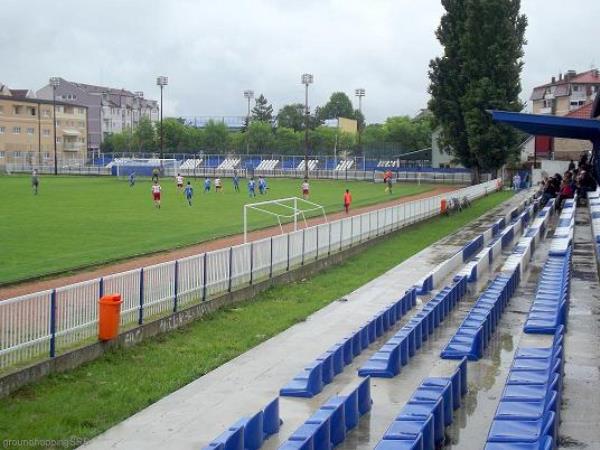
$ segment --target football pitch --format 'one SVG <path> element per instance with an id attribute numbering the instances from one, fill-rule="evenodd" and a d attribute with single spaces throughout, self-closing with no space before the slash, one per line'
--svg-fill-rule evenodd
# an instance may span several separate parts
<path id="1" fill-rule="evenodd" d="M 204 194 L 202 190 L 203 179 L 191 179 L 194 190 L 193 207 L 189 205 L 171 178 L 161 179 L 162 204 L 160 209 L 154 208 L 151 193 L 151 182 L 147 179 L 140 180 L 132 187 L 125 181 L 111 177 L 41 177 L 39 195 L 33 196 L 29 176 L 0 176 L 0 233 L 1 239 L 0 284 L 8 283 L 115 261 L 138 255 L 185 246 L 220 237 L 241 233 L 243 229 L 242 211 L 245 203 L 296 196 L 300 196 L 300 179 L 269 179 L 267 195 L 248 198 L 245 179 L 240 180 L 241 193 L 234 192 L 231 179 L 223 179 L 224 192 Z M 342 197 L 346 188 L 351 189 L 354 208 L 433 190 L 437 185 L 395 184 L 392 196 L 385 193 L 383 185 L 360 181 L 311 180 L 311 200 L 325 207 L 327 213 L 343 210 Z M 255 215 L 251 219 L 252 229 L 276 225 L 277 221 L 272 217 Z"/>

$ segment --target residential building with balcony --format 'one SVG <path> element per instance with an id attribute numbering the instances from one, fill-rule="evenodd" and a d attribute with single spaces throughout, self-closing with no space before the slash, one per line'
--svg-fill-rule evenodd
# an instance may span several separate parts
<path id="1" fill-rule="evenodd" d="M 143 93 L 70 81 L 60 78 L 60 82 L 56 89 L 56 99 L 79 104 L 88 107 L 88 135 L 87 139 L 89 151 L 98 152 L 104 139 L 109 134 L 129 131 L 133 132 L 143 116 L 155 124 L 159 119 L 159 106 L 157 101 L 144 98 Z M 54 89 L 50 84 L 37 91 L 38 98 L 52 99 Z"/>
<path id="2" fill-rule="evenodd" d="M 54 103 L 50 100 L 36 98 L 32 90 L 11 89 L 0 83 L 0 165 L 5 166 L 38 167 L 54 165 L 54 139 L 56 139 L 56 145 L 57 157 L 61 166 L 84 165 L 87 155 L 87 107 L 62 101 L 56 101 L 56 136 L 54 132 Z"/>
<path id="3" fill-rule="evenodd" d="M 560 74 L 556 77 L 552 77 L 550 83 L 535 87 L 530 98 L 531 104 L 531 109 L 534 114 L 548 114 L 553 115 L 586 118 L 590 118 L 592 104 L 596 99 L 600 90 L 600 70 L 592 69 L 586 72 L 578 73 L 571 69 L 565 74 Z M 580 141 L 572 139 L 555 138 L 544 136 L 536 136 L 533 141 L 533 145 L 536 158 L 544 158 L 568 160 L 572 159 L 577 160 L 582 152 L 591 150 L 592 146 L 588 141 Z"/>

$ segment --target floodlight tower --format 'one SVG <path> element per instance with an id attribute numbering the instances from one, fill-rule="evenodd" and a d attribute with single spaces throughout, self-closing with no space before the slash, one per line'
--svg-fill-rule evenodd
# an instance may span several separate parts
<path id="1" fill-rule="evenodd" d="M 246 126 L 248 129 L 250 122 L 250 107 L 251 101 L 254 97 L 254 91 L 252 90 L 246 90 L 242 93 L 247 100 L 247 111 L 246 122 Z M 247 154 L 249 154 L 249 143 L 247 138 L 246 140 L 246 144 Z"/>
<path id="2" fill-rule="evenodd" d="M 164 148 L 163 131 L 163 90 L 164 86 L 168 85 L 168 77 L 164 76 L 160 76 L 156 78 L 156 83 L 160 88 L 160 145 L 160 154 L 161 164 L 162 166 L 163 152 Z"/>
<path id="3" fill-rule="evenodd" d="M 361 138 L 361 134 L 362 130 L 360 124 L 361 123 L 357 123 L 358 141 L 358 147 L 360 155 L 363 157 L 363 171 L 366 167 L 366 162 L 364 153 L 362 147 Z M 359 105 L 358 109 L 362 117 L 362 99 L 365 95 L 365 88 L 356 88 L 355 91 L 355 96 L 358 97 L 358 105 Z"/>
<path id="4" fill-rule="evenodd" d="M 309 110 L 308 101 L 308 91 L 309 85 L 314 82 L 314 78 L 312 74 L 304 73 L 301 78 L 301 82 L 305 87 L 305 147 L 304 164 L 305 162 L 304 173 L 305 173 L 304 177 L 308 180 L 308 154 L 309 146 L 308 135 L 310 114 Z"/>
<path id="5" fill-rule="evenodd" d="M 57 140 L 56 129 L 57 125 L 56 116 L 56 90 L 60 85 L 60 77 L 51 77 L 49 80 L 50 85 L 52 86 L 53 94 L 53 123 L 54 145 L 54 175 L 58 175 L 57 165 Z"/>

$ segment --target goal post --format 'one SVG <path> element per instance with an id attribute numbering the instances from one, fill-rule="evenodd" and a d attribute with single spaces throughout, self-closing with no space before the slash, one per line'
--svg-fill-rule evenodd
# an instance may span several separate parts
<path id="1" fill-rule="evenodd" d="M 298 230 L 298 218 L 300 217 L 304 222 L 305 227 L 307 226 L 306 213 L 310 213 L 316 211 L 321 211 L 326 223 L 327 217 L 323 206 L 299 197 L 284 198 L 254 203 L 245 204 L 243 210 L 244 236 L 244 244 L 248 239 L 248 211 L 255 211 L 276 218 L 282 234 L 283 234 L 283 224 L 288 221 L 292 222 L 294 231 Z M 275 207 L 280 211 L 275 211 L 270 208 Z"/>

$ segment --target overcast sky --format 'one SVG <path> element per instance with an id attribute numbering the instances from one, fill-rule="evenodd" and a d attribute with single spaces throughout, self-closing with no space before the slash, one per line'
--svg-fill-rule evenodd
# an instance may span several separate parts
<path id="1" fill-rule="evenodd" d="M 264 94 L 277 110 L 283 104 L 303 101 L 304 95 L 300 77 L 305 71 L 314 74 L 315 82 L 310 89 L 310 104 L 324 104 L 332 92 L 342 90 L 353 98 L 354 87 L 366 88 L 363 109 L 368 122 L 379 122 L 392 115 L 414 114 L 427 104 L 428 62 L 442 51 L 433 34 L 442 14 L 440 0 L 170 0 L 166 1 L 144 0 L 0 0 L 0 81 L 12 87 L 39 89 L 52 74 L 75 81 L 143 91 L 148 98 L 159 98 L 155 77 L 163 74 L 170 78 L 165 92 L 164 107 L 166 115 L 244 115 L 246 107 L 242 93 L 245 88 Z M 523 99 L 527 98 L 533 86 L 549 81 L 551 76 L 570 69 L 582 71 L 600 63 L 597 39 L 593 38 L 600 15 L 600 0 L 522 0 L 522 7 L 529 20 L 523 77 Z"/>

